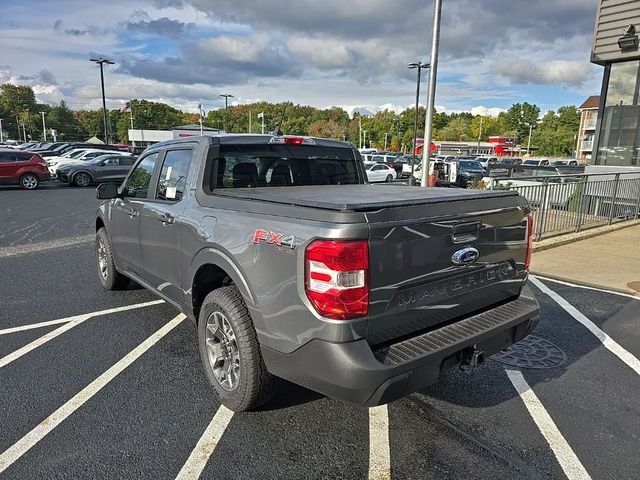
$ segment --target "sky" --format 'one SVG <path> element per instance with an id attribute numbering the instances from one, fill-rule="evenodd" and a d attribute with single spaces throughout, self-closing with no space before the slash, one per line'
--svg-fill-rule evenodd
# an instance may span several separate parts
<path id="1" fill-rule="evenodd" d="M 232 105 L 260 101 L 289 101 L 321 108 L 339 106 L 350 112 L 357 108 L 373 111 L 386 108 L 401 111 L 415 103 L 416 71 L 407 69 L 408 62 L 429 61 L 434 3 L 430 0 L 106 0 L 0 0 L 0 82 L 31 85 L 39 101 L 52 104 L 64 99 L 72 109 L 101 107 L 99 68 L 88 59 L 101 55 L 116 62 L 104 70 L 108 108 L 118 108 L 133 98 L 165 102 L 186 111 L 196 112 L 200 103 L 206 112 L 225 105 L 221 93 L 233 94 Z M 440 53 L 435 103 L 439 112 L 471 111 L 476 114 L 496 114 L 517 102 L 535 103 L 545 112 L 567 104 L 579 105 L 588 96 L 599 92 L 603 68 L 589 63 L 598 0 L 443 0 Z M 426 80 L 422 85 L 421 104 L 425 104 Z"/>

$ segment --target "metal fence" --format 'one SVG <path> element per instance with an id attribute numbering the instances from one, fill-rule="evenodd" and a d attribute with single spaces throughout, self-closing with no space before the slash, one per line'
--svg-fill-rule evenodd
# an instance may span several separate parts
<path id="1" fill-rule="evenodd" d="M 534 221 L 534 240 L 566 233 L 578 232 L 582 229 L 610 224 L 617 222 L 640 218 L 640 173 L 612 173 L 610 174 L 574 174 L 534 177 L 492 178 L 488 188 L 516 190 L 529 201 L 533 211 Z"/>

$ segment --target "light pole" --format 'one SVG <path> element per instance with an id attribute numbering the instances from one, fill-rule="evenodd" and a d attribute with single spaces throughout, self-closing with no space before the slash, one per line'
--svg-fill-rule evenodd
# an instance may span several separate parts
<path id="1" fill-rule="evenodd" d="M 220 94 L 220 96 L 225 98 L 225 109 L 224 126 L 225 132 L 228 132 L 228 98 L 233 98 L 234 96 L 230 94 Z"/>
<path id="2" fill-rule="evenodd" d="M 102 91 L 103 115 L 104 131 L 104 138 L 105 144 L 109 143 L 107 122 L 106 103 L 104 82 L 103 64 L 112 65 L 115 63 L 113 61 L 106 59 L 102 57 L 97 58 L 92 58 L 89 60 L 101 66 L 100 67 L 101 89 Z"/>
<path id="3" fill-rule="evenodd" d="M 366 135 L 367 131 L 366 130 L 362 130 L 363 136 L 363 146 L 364 144 L 363 148 L 367 149 L 366 144 Z"/>
<path id="4" fill-rule="evenodd" d="M 410 69 L 417 69 L 417 73 L 416 96 L 414 121 L 413 142 L 413 147 L 411 165 L 411 175 L 409 179 L 409 185 L 414 185 L 414 175 L 415 163 L 413 158 L 416 153 L 416 145 L 418 122 L 419 97 L 420 93 L 421 71 L 423 69 L 429 68 L 430 64 L 426 63 L 418 62 L 413 62 L 408 65 Z"/>
<path id="5" fill-rule="evenodd" d="M 384 135 L 384 150 L 386 153 L 387 149 L 387 142 L 388 136 L 389 134 L 385 132 Z"/>
<path id="6" fill-rule="evenodd" d="M 422 176 L 422 187 L 428 187 L 429 168 L 432 133 L 433 112 L 435 97 L 440 33 L 440 25 L 442 5 L 442 0 L 434 0 L 434 7 L 433 30 L 429 76 L 428 97 L 425 124 L 425 131 L 423 147 Z"/>
<path id="7" fill-rule="evenodd" d="M 531 123 L 529 123 L 529 132 L 527 148 L 527 155 L 529 158 L 530 154 L 531 139 L 532 133 L 532 128 L 533 124 Z"/>
<path id="8" fill-rule="evenodd" d="M 261 132 L 264 136 L 265 127 L 264 118 L 264 112 L 260 112 L 257 116 L 257 118 L 261 119 Z"/>
<path id="9" fill-rule="evenodd" d="M 2 123 L 2 120 L 0 117 L 0 143 L 3 143 L 4 139 L 3 138 Z"/>
<path id="10" fill-rule="evenodd" d="M 359 114 L 358 120 L 359 118 L 359 148 L 361 149 L 363 148 L 362 141 L 362 118 L 360 114 Z"/>
<path id="11" fill-rule="evenodd" d="M 43 111 L 41 111 L 42 118 L 43 132 L 43 141 L 47 141 L 46 127 L 45 118 L 45 112 Z"/>

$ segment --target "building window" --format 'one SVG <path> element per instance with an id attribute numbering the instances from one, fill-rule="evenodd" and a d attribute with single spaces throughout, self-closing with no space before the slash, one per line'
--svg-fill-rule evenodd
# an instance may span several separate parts
<path id="1" fill-rule="evenodd" d="M 629 166 L 640 165 L 640 103 L 639 99 L 640 85 L 640 61 L 630 61 L 628 62 L 615 63 L 611 65 L 610 76 L 606 91 L 606 101 L 601 126 L 598 153 L 595 164 L 602 165 Z"/>

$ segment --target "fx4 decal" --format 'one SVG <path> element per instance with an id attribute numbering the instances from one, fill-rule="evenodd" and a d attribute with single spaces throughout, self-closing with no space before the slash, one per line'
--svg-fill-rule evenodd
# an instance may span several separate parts
<path id="1" fill-rule="evenodd" d="M 258 229 L 254 231 L 253 241 L 254 244 L 258 244 L 262 242 L 280 247 L 287 247 L 291 249 L 295 249 L 299 243 L 297 238 L 292 235 L 286 235 L 283 233 L 275 232 L 268 230 Z"/>

